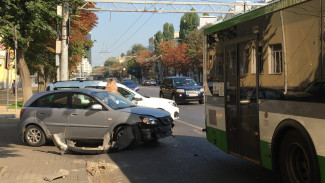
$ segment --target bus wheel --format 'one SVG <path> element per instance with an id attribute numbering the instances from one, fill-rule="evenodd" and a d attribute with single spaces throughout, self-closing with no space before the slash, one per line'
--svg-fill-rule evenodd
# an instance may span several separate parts
<path id="1" fill-rule="evenodd" d="M 316 160 L 316 154 L 313 154 L 311 149 L 309 147 L 306 140 L 301 134 L 294 130 L 291 130 L 286 133 L 283 138 L 280 148 L 279 161 L 281 177 L 283 182 L 297 183 L 298 182 L 305 183 L 318 182 L 317 174 L 318 168 L 318 164 Z"/>

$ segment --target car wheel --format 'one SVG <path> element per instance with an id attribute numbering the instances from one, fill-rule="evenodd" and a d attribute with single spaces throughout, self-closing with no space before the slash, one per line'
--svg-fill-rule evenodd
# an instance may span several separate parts
<path id="1" fill-rule="evenodd" d="M 280 171 L 283 182 L 293 183 L 298 182 L 319 182 L 318 174 L 319 170 L 317 161 L 315 157 L 317 157 L 315 153 L 311 150 L 305 138 L 301 134 L 294 130 L 293 130 L 286 133 L 283 138 L 280 148 L 279 157 L 279 161 Z"/>
<path id="2" fill-rule="evenodd" d="M 113 141 L 114 143 L 113 148 L 115 148 L 119 150 L 121 150 L 132 147 L 136 139 L 135 140 L 135 135 L 131 126 L 127 125 L 122 125 L 124 126 L 119 126 L 115 131 L 113 137 Z"/>
<path id="3" fill-rule="evenodd" d="M 199 104 L 203 104 L 204 102 L 204 100 L 199 100 Z"/>
<path id="4" fill-rule="evenodd" d="M 46 140 L 44 133 L 41 128 L 35 125 L 31 125 L 29 126 L 28 126 L 24 134 L 24 136 L 25 140 L 28 145 L 36 147 L 41 146 L 45 144 Z"/>
<path id="5" fill-rule="evenodd" d="M 159 96 L 160 98 L 164 98 L 164 96 L 162 92 L 160 92 Z"/>

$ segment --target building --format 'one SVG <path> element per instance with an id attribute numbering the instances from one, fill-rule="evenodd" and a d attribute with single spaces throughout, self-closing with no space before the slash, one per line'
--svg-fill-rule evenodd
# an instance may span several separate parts
<path id="1" fill-rule="evenodd" d="M 13 81 L 13 80 L 17 80 L 15 75 L 14 62 L 14 52 L 13 50 L 9 53 L 11 54 L 10 58 L 10 68 L 8 71 L 6 68 L 6 62 L 5 62 L 7 50 L 6 49 L 3 45 L 0 44 L 0 89 L 8 88 L 7 87 L 7 83 L 10 88 Z"/>
<path id="2" fill-rule="evenodd" d="M 205 26 L 210 24 L 214 25 L 215 24 L 221 22 L 221 20 L 218 21 L 217 17 L 215 16 L 203 16 L 199 17 L 199 25 L 198 29 L 200 29 Z"/>

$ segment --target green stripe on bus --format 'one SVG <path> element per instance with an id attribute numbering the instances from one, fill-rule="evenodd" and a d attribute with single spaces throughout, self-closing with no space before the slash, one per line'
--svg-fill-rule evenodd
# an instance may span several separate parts
<path id="1" fill-rule="evenodd" d="M 269 143 L 264 141 L 260 141 L 261 154 L 262 166 L 268 169 L 272 170 L 271 151 L 271 148 L 269 148 Z"/>
<path id="2" fill-rule="evenodd" d="M 325 157 L 323 156 L 318 156 L 319 167 L 320 169 L 321 182 L 324 183 L 325 183 Z"/>
<path id="3" fill-rule="evenodd" d="M 233 18 L 206 28 L 204 32 L 205 35 L 236 25 L 240 23 L 245 22 L 254 18 L 283 9 L 300 3 L 305 2 L 310 0 L 280 0 L 282 1 L 275 2 L 257 9 L 241 15 L 237 16 Z"/>
<path id="4" fill-rule="evenodd" d="M 227 140 L 226 132 L 218 129 L 207 126 L 206 129 L 207 129 L 206 134 L 208 141 L 215 145 L 222 150 L 227 153 L 228 153 L 228 149 Z"/>

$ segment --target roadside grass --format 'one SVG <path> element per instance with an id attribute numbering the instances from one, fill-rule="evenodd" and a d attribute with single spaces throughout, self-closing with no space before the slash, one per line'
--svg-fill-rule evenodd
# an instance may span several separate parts
<path id="1" fill-rule="evenodd" d="M 18 101 L 17 104 L 17 109 L 21 109 L 23 105 L 23 101 Z M 9 109 L 15 109 L 15 104 L 11 104 L 9 107 Z"/>

